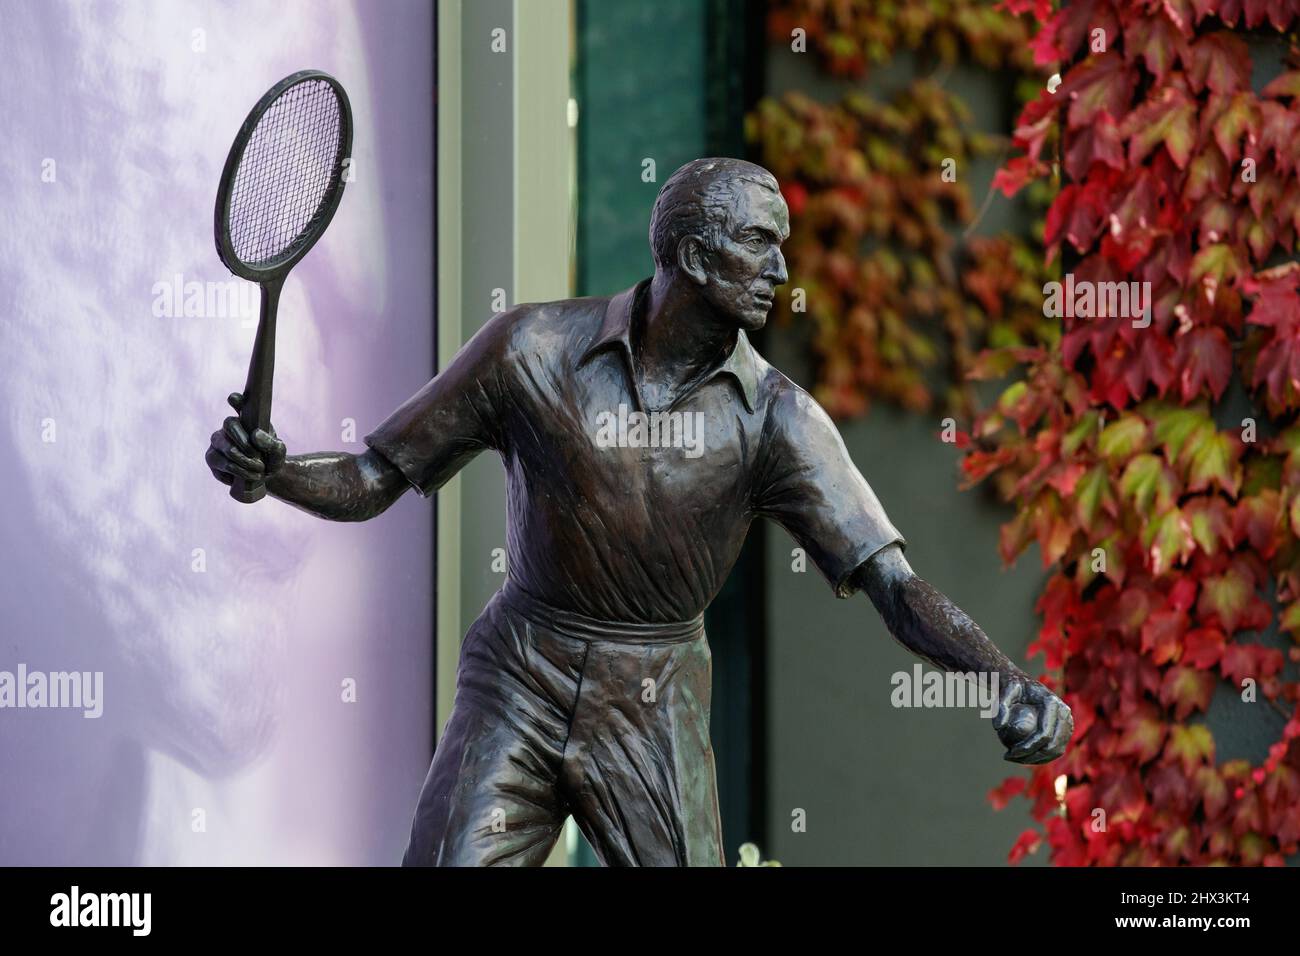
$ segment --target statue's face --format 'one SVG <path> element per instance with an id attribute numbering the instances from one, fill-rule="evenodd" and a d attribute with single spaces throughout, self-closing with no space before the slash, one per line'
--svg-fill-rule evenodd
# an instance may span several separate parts
<path id="1" fill-rule="evenodd" d="M 779 245 L 789 236 L 789 219 L 787 206 L 780 194 L 756 184 L 746 182 L 734 202 L 730 218 L 730 227 L 723 230 L 717 249 L 707 257 L 707 281 L 703 290 L 704 296 L 717 312 L 732 319 L 738 327 L 750 331 L 762 328 L 773 303 L 774 289 L 789 279 Z"/>

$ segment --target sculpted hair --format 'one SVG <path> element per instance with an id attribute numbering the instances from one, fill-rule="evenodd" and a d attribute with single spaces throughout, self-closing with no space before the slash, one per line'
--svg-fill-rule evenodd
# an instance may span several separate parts
<path id="1" fill-rule="evenodd" d="M 659 191 L 650 218 L 649 237 L 656 268 L 675 269 L 678 244 L 685 236 L 700 236 L 709 250 L 717 249 L 723 228 L 729 224 L 733 203 L 744 183 L 752 183 L 779 193 L 779 184 L 768 170 L 749 162 L 731 158 L 706 158 L 688 162 L 673 173 Z"/>

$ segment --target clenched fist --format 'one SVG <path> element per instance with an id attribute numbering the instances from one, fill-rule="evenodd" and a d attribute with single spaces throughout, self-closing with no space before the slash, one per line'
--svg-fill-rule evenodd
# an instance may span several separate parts
<path id="1" fill-rule="evenodd" d="M 286 457 L 286 446 L 277 436 L 272 426 L 265 430 L 257 429 L 250 436 L 237 416 L 225 418 L 222 428 L 212 434 L 205 460 L 216 479 L 229 487 L 237 477 L 250 484 L 262 483 L 282 466 Z M 227 399 L 237 413 L 242 406 L 243 396 L 239 393 L 232 393 Z"/>
<path id="2" fill-rule="evenodd" d="M 1008 748 L 1003 759 L 1024 764 L 1043 764 L 1056 759 L 1062 755 L 1072 735 L 1074 727 L 1071 710 L 1060 698 L 1040 683 L 1026 678 L 1012 678 L 1004 688 L 993 725 L 1002 744 Z"/>

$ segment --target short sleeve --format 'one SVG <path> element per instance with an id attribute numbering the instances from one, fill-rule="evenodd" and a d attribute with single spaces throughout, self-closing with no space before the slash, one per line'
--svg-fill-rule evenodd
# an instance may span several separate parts
<path id="1" fill-rule="evenodd" d="M 782 525 L 825 576 L 839 598 L 848 597 L 855 590 L 849 582 L 854 572 L 878 551 L 895 542 L 905 547 L 906 541 L 889 520 L 880 501 L 852 461 L 837 428 L 823 409 L 803 390 L 788 383 L 772 401 L 765 424 L 762 460 L 754 495 L 755 512 Z"/>
<path id="2" fill-rule="evenodd" d="M 482 450 L 500 447 L 502 382 L 506 373 L 502 346 L 506 313 L 492 318 L 464 345 L 445 369 L 426 384 L 363 440 L 397 468 L 423 497 L 433 494 Z"/>

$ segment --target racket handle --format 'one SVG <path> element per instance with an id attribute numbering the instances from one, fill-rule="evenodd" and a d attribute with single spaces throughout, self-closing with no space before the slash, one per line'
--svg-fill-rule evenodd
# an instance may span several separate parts
<path id="1" fill-rule="evenodd" d="M 242 402 L 238 415 L 246 433 L 251 437 L 256 429 L 269 429 L 274 367 L 276 322 L 278 302 L 284 279 L 281 277 L 261 284 L 261 304 L 258 325 Z M 235 478 L 230 487 L 230 497 L 242 503 L 253 503 L 262 499 L 267 494 L 265 483 Z"/>
<path id="2" fill-rule="evenodd" d="M 237 501 L 248 504 L 261 500 L 266 494 L 266 487 L 264 482 L 248 482 L 241 478 L 235 478 L 230 487 L 230 496 Z"/>

